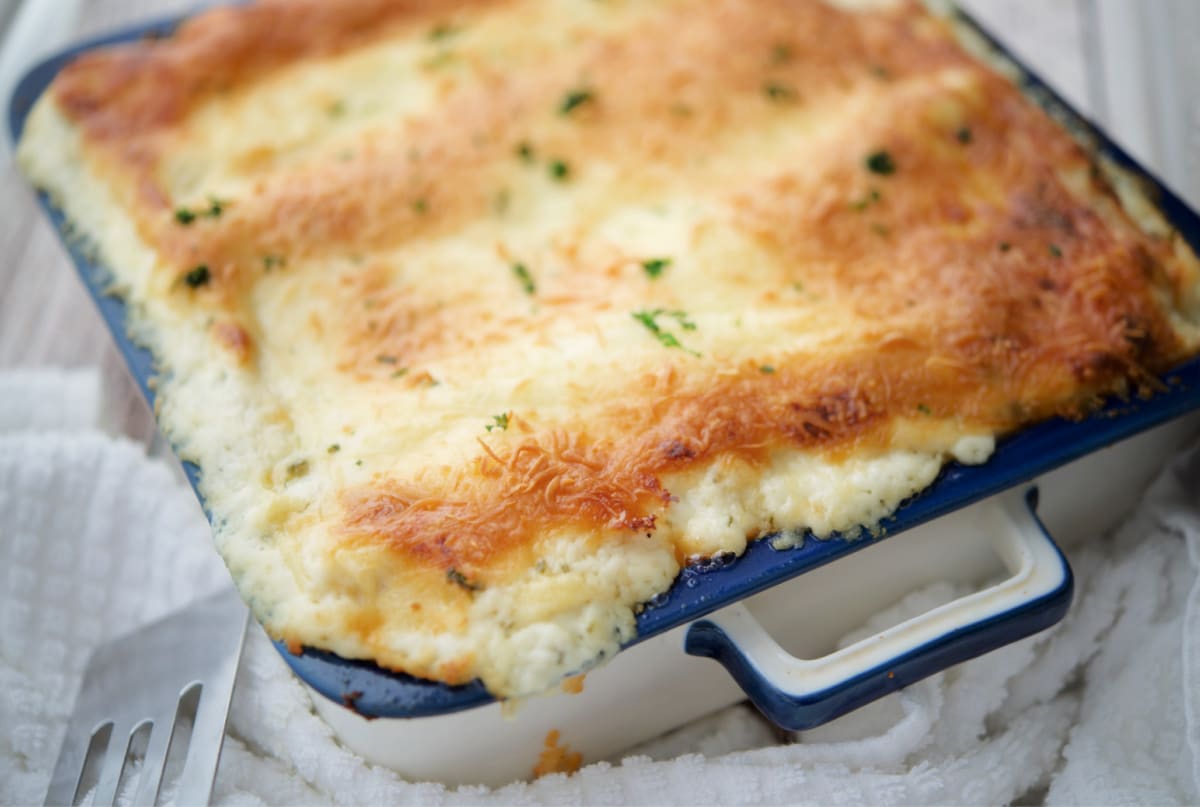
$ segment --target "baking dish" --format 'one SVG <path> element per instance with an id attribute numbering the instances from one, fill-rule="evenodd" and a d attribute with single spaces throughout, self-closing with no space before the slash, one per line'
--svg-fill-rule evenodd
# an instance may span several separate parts
<path id="1" fill-rule="evenodd" d="M 543 733 L 557 727 L 566 743 L 595 757 L 618 750 L 613 742 L 629 743 L 743 695 L 721 677 L 721 684 L 705 680 L 693 697 L 685 697 L 679 682 L 712 678 L 721 671 L 713 665 L 693 661 L 676 673 L 653 654 L 670 651 L 675 659 L 687 661 L 673 646 L 684 636 L 689 654 L 714 656 L 728 667 L 747 694 L 776 722 L 792 729 L 815 725 L 936 671 L 1052 624 L 1068 607 L 1071 589 L 1069 568 L 1032 515 L 1032 500 L 1021 490 L 955 521 L 953 547 L 969 545 L 959 533 L 977 532 L 996 547 L 981 546 L 971 558 L 1000 554 L 1011 574 L 1007 580 L 816 662 L 798 662 L 766 637 L 788 626 L 762 625 L 749 598 L 791 578 L 839 559 L 839 576 L 853 553 L 870 546 L 876 552 L 914 546 L 910 541 L 832 538 L 777 552 L 766 539 L 755 544 L 736 562 L 686 570 L 669 593 L 649 604 L 638 619 L 638 641 L 655 638 L 623 653 L 610 666 L 590 674 L 584 695 L 534 701 L 523 706 L 514 724 L 504 726 L 506 745 L 518 751 L 504 771 L 483 768 L 471 759 L 462 738 L 477 738 L 495 754 L 494 736 L 470 721 L 499 708 L 476 709 L 492 699 L 480 684 L 448 687 L 385 672 L 369 664 L 347 662 L 312 650 L 294 656 L 279 648 L 300 677 L 332 701 L 370 717 L 425 718 L 438 714 L 456 750 L 454 771 L 436 769 L 437 759 L 419 764 L 410 741 L 393 741 L 390 750 L 407 751 L 407 757 L 387 758 L 340 705 L 319 705 L 353 746 L 414 776 L 499 781 L 529 770 Z M 1047 422 L 1004 441 L 986 466 L 947 468 L 934 485 L 882 523 L 886 535 L 894 535 L 1018 484 L 1065 462 L 1195 408 L 1196 361 L 1172 373 L 1163 392 L 1146 401 L 1118 402 L 1083 422 Z M 620 726 L 616 740 L 591 739 L 572 728 L 577 721 L 558 700 L 606 711 L 623 690 L 605 683 L 621 669 L 650 670 L 681 712 L 643 727 Z M 153 400 L 151 358 L 127 339 L 122 302 L 104 294 L 104 271 L 67 239 L 72 254 L 147 398 Z M 30 105 L 66 61 L 90 47 L 168 30 L 165 22 L 90 43 L 38 65 L 19 85 L 11 108 L 12 130 L 18 134 Z M 1145 179 L 1157 194 L 1165 216 L 1194 247 L 1200 230 L 1195 217 L 1102 136 L 1094 136 L 1097 149 L 1121 167 Z M 1081 128 L 1087 128 L 1032 75 L 1023 73 L 1025 84 Z M 991 571 L 981 560 L 962 561 L 973 580 Z M 437 730 L 424 720 L 405 724 L 423 739 Z M 731 609 L 685 628 L 686 624 L 728 605 Z M 53 222 L 65 233 L 63 218 L 48 208 Z M 806 609 L 766 608 L 771 616 Z M 816 590 L 812 575 L 805 575 L 803 591 Z M 924 534 L 946 534 L 942 522 Z M 928 556 L 918 566 L 931 569 Z M 662 710 L 638 709 L 648 716 Z M 187 468 L 194 484 L 197 469 Z M 789 646 L 797 639 L 779 636 Z M 432 756 L 447 759 L 444 749 Z"/>

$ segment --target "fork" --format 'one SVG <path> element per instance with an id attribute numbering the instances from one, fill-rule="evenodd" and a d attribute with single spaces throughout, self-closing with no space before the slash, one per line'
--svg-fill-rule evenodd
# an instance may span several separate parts
<path id="1" fill-rule="evenodd" d="M 46 796 L 46 805 L 78 804 L 95 781 L 94 805 L 113 805 L 122 781 L 132 776 L 132 761 L 144 743 L 144 756 L 133 804 L 154 804 L 162 791 L 163 775 L 169 756 L 175 769 L 180 745 L 186 743 L 186 757 L 177 782 L 175 801 L 188 804 L 207 804 L 211 795 L 247 624 L 247 608 L 231 587 L 138 630 L 99 646 L 90 658 Z M 194 707 L 195 714 L 188 737 L 185 715 Z"/>

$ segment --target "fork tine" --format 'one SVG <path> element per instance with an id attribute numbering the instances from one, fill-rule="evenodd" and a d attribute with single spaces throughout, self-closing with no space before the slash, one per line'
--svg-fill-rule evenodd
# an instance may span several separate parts
<path id="1" fill-rule="evenodd" d="M 239 603 L 237 607 L 242 608 L 241 627 L 236 633 L 227 631 L 224 639 L 232 652 L 225 652 L 223 662 L 202 684 L 184 768 L 180 775 L 177 792 L 195 794 L 196 800 L 207 803 L 210 799 L 222 749 L 226 725 L 249 615 Z"/>
<path id="2" fill-rule="evenodd" d="M 117 723 L 113 725 L 108 745 L 100 769 L 100 774 L 92 803 L 93 807 L 108 807 L 115 804 L 117 790 L 127 754 L 132 733 L 132 727 L 124 723 Z"/>
<path id="3" fill-rule="evenodd" d="M 144 746 L 139 733 L 136 752 L 144 752 L 144 764 L 136 787 L 138 803 L 154 803 L 162 791 L 167 759 L 176 738 L 173 730 L 181 711 L 181 697 L 193 704 L 189 692 L 204 687 L 196 712 L 188 754 L 177 784 L 180 802 L 205 804 L 210 797 L 249 615 L 236 590 L 230 588 L 193 603 L 183 610 L 96 647 L 87 665 L 46 798 L 47 805 L 73 804 L 78 790 L 99 779 L 93 802 L 98 805 L 112 804 L 121 785 L 122 769 L 133 740 L 132 727 L 150 726 Z M 105 752 L 98 753 L 104 731 L 109 733 Z"/>
<path id="4" fill-rule="evenodd" d="M 89 727 L 86 715 L 75 713 L 70 720 L 59 755 L 57 759 L 45 800 L 45 804 L 49 807 L 74 804 L 77 793 L 94 737 L 103 729 L 104 724 Z M 108 744 L 112 744 L 112 738 L 110 733 Z"/>
<path id="5" fill-rule="evenodd" d="M 161 715 L 153 720 L 150 738 L 145 755 L 136 794 L 132 803 L 136 805 L 154 805 L 158 799 L 166 758 L 169 752 L 172 739 L 176 711 L 173 707 L 170 713 Z"/>

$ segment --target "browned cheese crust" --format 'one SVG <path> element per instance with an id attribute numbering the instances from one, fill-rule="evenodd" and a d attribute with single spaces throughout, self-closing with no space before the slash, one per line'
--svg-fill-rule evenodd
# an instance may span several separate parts
<path id="1" fill-rule="evenodd" d="M 155 270 L 174 304 L 210 314 L 212 347 L 254 375 L 275 326 L 255 307 L 256 288 L 288 270 L 354 257 L 347 268 L 314 277 L 307 335 L 330 389 L 471 385 L 472 379 L 431 371 L 465 355 L 504 357 L 509 336 L 618 313 L 654 350 L 601 380 L 564 376 L 564 385 L 588 382 L 603 393 L 584 419 L 554 408 L 505 411 L 505 427 L 479 431 L 475 447 L 452 466 L 381 468 L 337 492 L 328 527 L 346 547 L 368 548 L 402 567 L 414 592 L 413 616 L 458 631 L 474 592 L 536 564 L 544 536 L 572 531 L 601 544 L 654 534 L 675 500 L 669 480 L 720 461 L 764 468 L 779 450 L 809 451 L 832 461 L 893 448 L 919 448 L 897 438 L 897 420 L 950 424 L 963 433 L 1003 434 L 1051 415 L 1080 416 L 1106 395 L 1153 391 L 1155 377 L 1193 349 L 1175 323 L 1193 295 L 1195 263 L 1175 241 L 1137 227 L 1082 147 L 1004 77 L 963 50 L 949 24 L 910 2 L 862 13 L 796 0 L 644 3 L 623 25 L 566 27 L 502 52 L 471 40 L 475 27 L 527 12 L 536 33 L 538 4 L 476 0 L 262 0 L 199 15 L 168 37 L 92 52 L 67 67 L 53 84 L 53 98 L 82 133 L 91 170 L 108 181 L 161 261 Z M 596 188 L 604 211 L 644 200 L 687 197 L 711 212 L 704 223 L 754 246 L 754 260 L 706 264 L 700 270 L 775 315 L 824 310 L 833 323 L 858 323 L 836 350 L 806 350 L 766 331 L 749 354 L 708 343 L 700 310 L 679 313 L 672 273 L 686 258 L 591 248 L 593 234 L 573 224 L 548 235 L 542 246 L 562 270 L 512 278 L 512 298 L 466 292 L 448 300 L 398 281 L 397 254 L 521 210 L 524 199 Z M 431 54 L 415 76 L 432 96 L 417 112 L 371 122 L 327 149 L 314 147 L 296 157 L 262 147 L 230 158 L 246 191 L 183 226 L 163 165 L 187 140 L 192 113 L 307 62 L 315 64 L 393 41 L 426 42 Z M 458 682 L 478 675 L 473 655 L 435 661 L 402 660 L 375 632 L 389 618 L 368 606 L 346 625 L 376 657 L 413 672 Z M 523 264 L 524 254 L 502 237 L 492 245 L 500 266 Z M 183 281 L 199 265 L 209 272 L 203 284 Z M 653 326 L 628 315 L 660 309 Z M 680 565 L 691 552 L 682 539 L 673 550 Z"/>

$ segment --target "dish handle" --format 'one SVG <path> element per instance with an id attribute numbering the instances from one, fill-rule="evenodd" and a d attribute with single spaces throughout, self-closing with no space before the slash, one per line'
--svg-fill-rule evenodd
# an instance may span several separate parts
<path id="1" fill-rule="evenodd" d="M 999 496 L 979 508 L 979 525 L 1009 573 L 1007 579 L 921 614 L 823 657 L 805 660 L 792 655 L 781 646 L 745 606 L 737 604 L 690 625 L 683 645 L 688 654 L 713 658 L 722 663 L 761 713 L 786 730 L 800 730 L 817 726 L 944 669 L 1030 635 L 1057 623 L 1067 613 L 1073 594 L 1073 576 L 1068 562 L 1036 516 L 1037 488 Z"/>

